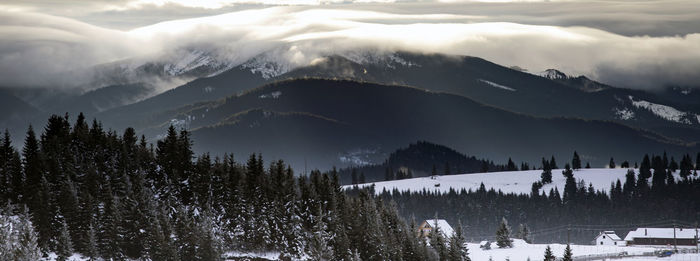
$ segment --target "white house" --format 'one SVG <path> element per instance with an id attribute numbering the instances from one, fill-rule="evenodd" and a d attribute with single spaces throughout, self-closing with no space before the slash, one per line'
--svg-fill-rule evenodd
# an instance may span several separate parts
<path id="1" fill-rule="evenodd" d="M 683 246 L 695 246 L 698 241 L 696 237 L 698 232 L 695 228 L 637 228 L 637 229 L 629 232 L 625 239 L 627 245 L 637 245 L 660 246 L 670 246 L 674 245 Z"/>
<path id="2" fill-rule="evenodd" d="M 442 233 L 445 238 L 448 238 L 452 236 L 454 232 L 453 228 L 443 219 L 431 219 L 429 220 L 424 220 L 419 227 L 419 235 L 422 237 L 428 237 L 434 228 L 437 227 Z"/>
<path id="3" fill-rule="evenodd" d="M 605 246 L 625 246 L 626 242 L 621 239 L 618 235 L 616 235 L 614 231 L 604 231 L 599 234 L 599 235 L 595 237 L 595 243 L 596 245 Z"/>

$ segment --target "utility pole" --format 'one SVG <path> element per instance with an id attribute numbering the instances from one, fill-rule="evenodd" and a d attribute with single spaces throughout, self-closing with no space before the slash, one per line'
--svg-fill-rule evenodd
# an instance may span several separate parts
<path id="1" fill-rule="evenodd" d="M 700 253 L 700 250 L 698 246 L 698 223 L 696 220 L 695 225 L 695 233 L 696 231 L 695 241 L 696 249 L 696 253 Z"/>
<path id="2" fill-rule="evenodd" d="M 567 245 L 571 244 L 570 243 L 570 234 L 571 228 L 570 223 L 567 228 Z"/>
<path id="3" fill-rule="evenodd" d="M 673 227 L 674 241 L 674 252 L 678 253 L 677 246 L 676 229 L 676 224 L 674 219 L 673 223 Z"/>

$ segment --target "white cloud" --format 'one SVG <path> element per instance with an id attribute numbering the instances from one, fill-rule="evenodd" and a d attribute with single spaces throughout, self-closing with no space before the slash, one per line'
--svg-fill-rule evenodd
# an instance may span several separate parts
<path id="1" fill-rule="evenodd" d="M 286 6 L 252 9 L 206 17 L 169 21 L 137 28 L 126 32 L 101 28 L 70 19 L 21 11 L 0 12 L 0 76 L 6 84 L 49 85 L 62 79 L 92 65 L 133 57 L 176 53 L 180 48 L 197 48 L 216 53 L 234 63 L 239 63 L 265 52 L 270 52 L 275 55 L 267 55 L 290 67 L 305 65 L 324 55 L 370 49 L 389 51 L 403 50 L 477 56 L 508 66 L 515 65 L 534 71 L 556 68 L 577 74 L 584 74 L 599 80 L 621 86 L 639 88 L 650 88 L 668 84 L 696 85 L 700 80 L 700 34 L 692 33 L 679 36 L 627 36 L 589 27 L 544 25 L 510 22 L 493 22 L 499 19 L 487 11 L 483 15 L 443 9 L 418 12 L 420 5 L 393 12 L 382 8 L 339 8 L 332 6 Z"/>

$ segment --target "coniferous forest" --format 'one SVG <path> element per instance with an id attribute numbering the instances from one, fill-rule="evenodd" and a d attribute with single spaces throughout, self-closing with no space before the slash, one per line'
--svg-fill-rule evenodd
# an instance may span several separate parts
<path id="1" fill-rule="evenodd" d="M 477 191 L 452 189 L 447 193 L 438 193 L 426 190 L 416 192 L 404 191 L 376 191 L 381 199 L 386 202 L 395 202 L 403 216 L 429 217 L 438 215 L 453 224 L 459 223 L 464 224 L 466 237 L 469 241 L 495 240 L 495 234 L 503 217 L 512 224 L 526 227 L 530 232 L 528 239 L 538 243 L 567 242 L 589 245 L 597 234 L 605 230 L 614 230 L 623 237 L 631 230 L 641 227 L 679 227 L 694 228 L 698 226 L 696 222 L 700 217 L 700 180 L 697 168 L 690 155 L 684 155 L 679 163 L 665 154 L 662 155 L 645 155 L 637 169 L 629 169 L 624 180 L 618 180 L 605 191 L 594 189 L 592 185 L 584 180 L 576 177 L 576 172 L 569 163 L 565 164 L 563 171 L 557 172 L 552 170 L 554 160 L 543 160 L 542 180 L 532 184 L 532 192 L 528 194 L 512 194 L 486 188 L 482 185 Z M 547 192 L 541 190 L 543 183 L 551 182 L 551 175 L 562 175 L 566 177 L 564 191 L 553 189 Z M 672 173 L 679 173 L 680 179 L 674 178 Z M 572 162 L 577 163 L 576 153 Z M 580 168 L 580 164 L 573 164 Z"/>
<path id="2" fill-rule="evenodd" d="M 265 163 L 261 155 L 253 154 L 240 162 L 231 155 L 213 159 L 207 154 L 195 155 L 191 149 L 192 142 L 187 131 L 169 128 L 167 135 L 154 145 L 149 143 L 129 128 L 120 134 L 110 130 L 104 130 L 98 120 L 89 124 L 81 113 L 72 124 L 67 116 L 52 116 L 43 131 L 37 132 L 29 126 L 21 152 L 12 146 L 7 131 L 2 141 L 0 161 L 0 198 L 3 208 L 0 221 L 11 222 L 10 216 L 19 217 L 21 230 L 8 233 L 9 225 L 1 225 L 2 253 L 12 253 L 17 260 L 31 259 L 52 252 L 57 254 L 59 260 L 64 260 L 75 252 L 87 257 L 118 260 L 129 259 L 174 260 L 217 260 L 227 251 L 250 252 L 279 252 L 281 259 L 299 258 L 317 260 L 427 260 L 452 257 L 456 260 L 465 260 L 464 238 L 453 237 L 460 242 L 450 242 L 440 239 L 445 245 L 437 251 L 416 238 L 416 222 L 406 222 L 401 218 L 395 205 L 364 191 L 348 197 L 341 188 L 335 170 L 324 173 L 313 171 L 307 175 L 297 175 L 281 160 Z"/>

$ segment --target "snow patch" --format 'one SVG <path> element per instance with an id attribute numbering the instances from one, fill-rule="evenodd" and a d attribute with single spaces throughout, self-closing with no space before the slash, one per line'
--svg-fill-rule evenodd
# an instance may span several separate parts
<path id="1" fill-rule="evenodd" d="M 164 73 L 171 76 L 178 76 L 203 67 L 214 69 L 214 72 L 208 76 L 216 75 L 233 67 L 233 65 L 227 62 L 218 60 L 213 56 L 206 52 L 201 50 L 190 50 L 182 52 L 178 52 L 176 56 L 178 60 L 171 61 L 165 64 L 163 68 Z"/>
<path id="2" fill-rule="evenodd" d="M 670 106 L 659 104 L 652 103 L 644 100 L 635 101 L 633 96 L 628 96 L 633 105 L 638 108 L 643 108 L 648 110 L 660 117 L 669 121 L 687 124 L 693 124 L 686 116 L 690 113 L 683 112 L 676 109 Z M 695 115 L 696 117 L 699 115 Z"/>
<path id="3" fill-rule="evenodd" d="M 271 93 L 265 94 L 263 94 L 259 96 L 260 99 L 264 99 L 268 98 L 277 99 L 282 95 L 282 92 L 280 91 L 276 91 Z"/>
<path id="4" fill-rule="evenodd" d="M 249 69 L 253 74 L 260 74 L 263 78 L 267 80 L 289 72 L 293 68 L 287 64 L 283 64 L 269 57 L 265 56 L 257 56 L 245 63 L 240 66 L 245 69 Z"/>
<path id="5" fill-rule="evenodd" d="M 493 249 L 487 250 L 481 249 L 478 243 L 468 243 L 469 257 L 473 260 L 500 260 L 523 261 L 530 260 L 535 261 L 539 261 L 543 260 L 543 254 L 547 246 L 550 246 L 554 255 L 559 258 L 563 256 L 566 244 L 529 244 L 520 239 L 513 239 L 513 247 L 501 249 L 492 244 Z M 581 258 L 588 257 L 602 257 L 600 258 L 591 260 L 604 260 L 604 256 L 611 257 L 617 256 L 623 253 L 630 256 L 648 255 L 653 253 L 657 249 L 649 247 L 604 246 L 590 245 L 571 245 L 573 256 Z M 630 259 L 621 259 L 625 261 Z"/>
<path id="6" fill-rule="evenodd" d="M 555 69 L 548 69 L 544 71 L 537 74 L 538 75 L 542 77 L 547 78 L 553 80 L 566 79 L 570 78 L 567 75 L 562 72 Z"/>
<path id="7" fill-rule="evenodd" d="M 613 108 L 614 111 L 617 118 L 623 120 L 629 120 L 634 119 L 635 114 L 634 113 L 633 111 L 627 108 L 623 108 L 621 109 L 617 108 Z"/>
<path id="8" fill-rule="evenodd" d="M 388 54 L 384 54 L 375 52 L 357 51 L 351 51 L 341 55 L 349 60 L 359 64 L 367 65 L 371 64 L 376 65 L 383 65 L 390 69 L 394 69 L 399 66 L 406 67 L 420 67 L 420 65 L 411 61 L 406 60 L 395 53 Z"/>
<path id="9" fill-rule="evenodd" d="M 357 150 L 350 151 L 342 154 L 338 157 L 341 162 L 350 164 L 358 166 L 362 166 L 369 165 L 373 163 L 370 159 L 373 155 L 377 154 L 379 150 L 377 149 L 355 149 Z"/>
<path id="10" fill-rule="evenodd" d="M 506 86 L 489 81 L 483 79 L 479 79 L 479 81 L 480 81 L 494 87 L 510 91 L 516 91 L 516 89 Z"/>
<path id="11" fill-rule="evenodd" d="M 503 192 L 504 193 L 527 194 L 531 193 L 532 183 L 539 181 L 542 170 L 529 170 L 527 171 L 511 171 L 464 174 L 438 176 L 434 178 L 426 177 L 370 183 L 360 184 L 359 187 L 375 186 L 375 192 L 380 194 L 384 190 L 390 192 L 395 189 L 399 191 L 405 191 L 420 192 L 424 190 L 442 193 L 446 193 L 453 189 L 459 192 L 461 189 L 475 191 L 479 189 L 482 182 L 487 190 L 492 188 Z M 619 180 L 624 181 L 628 169 L 620 168 L 609 169 L 607 168 L 600 168 L 598 169 L 582 169 L 574 171 L 574 176 L 577 181 L 584 180 L 587 186 L 590 182 L 596 190 L 608 191 L 611 184 Z M 553 182 L 545 185 L 541 188 L 540 192 L 548 193 L 552 189 L 557 188 L 561 194 L 564 190 L 566 179 L 562 174 L 562 169 L 552 170 Z M 678 170 L 674 174 L 677 180 L 681 179 Z M 349 189 L 354 185 L 348 185 L 343 187 Z M 638 173 L 637 169 L 634 173 Z"/>

